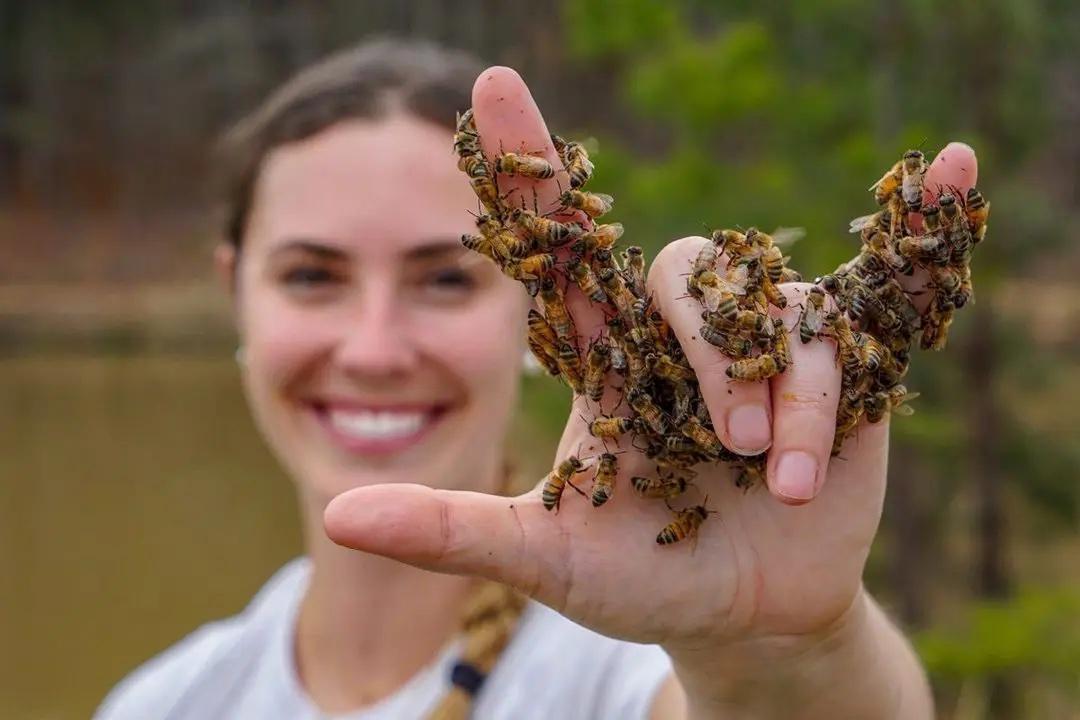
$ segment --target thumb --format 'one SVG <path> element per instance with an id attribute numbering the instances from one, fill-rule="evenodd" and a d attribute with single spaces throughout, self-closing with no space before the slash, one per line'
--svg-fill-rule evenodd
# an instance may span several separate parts
<path id="1" fill-rule="evenodd" d="M 430 571 L 482 577 L 504 583 L 544 602 L 557 602 L 567 583 L 565 572 L 568 563 L 560 561 L 557 549 L 566 546 L 558 541 L 555 524 L 534 493 L 514 498 L 461 491 L 439 490 L 412 484 L 386 484 L 353 489 L 334 498 L 324 511 L 324 528 L 329 538 L 339 545 L 389 558 Z"/>

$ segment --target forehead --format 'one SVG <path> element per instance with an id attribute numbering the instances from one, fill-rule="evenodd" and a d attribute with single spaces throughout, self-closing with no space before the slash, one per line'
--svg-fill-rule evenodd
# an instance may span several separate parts
<path id="1" fill-rule="evenodd" d="M 252 241 L 270 247 L 298 237 L 328 240 L 352 246 L 364 252 L 405 251 L 434 237 L 451 237 L 474 228 L 469 212 L 477 204 L 466 179 L 458 170 L 450 147 L 452 131 L 402 114 L 378 120 L 341 122 L 305 140 L 278 147 L 265 158 L 256 187 L 250 225 Z"/>

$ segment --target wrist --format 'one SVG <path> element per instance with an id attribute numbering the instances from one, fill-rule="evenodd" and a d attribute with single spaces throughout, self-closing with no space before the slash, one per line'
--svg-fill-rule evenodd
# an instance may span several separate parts
<path id="1" fill-rule="evenodd" d="M 849 608 L 837 619 L 818 631 L 805 634 L 755 638 L 727 644 L 721 647 L 673 648 L 668 650 L 687 697 L 689 718 L 737 718 L 894 717 L 900 702 L 902 680 L 887 667 L 881 645 L 881 622 L 888 622 L 861 588 Z"/>

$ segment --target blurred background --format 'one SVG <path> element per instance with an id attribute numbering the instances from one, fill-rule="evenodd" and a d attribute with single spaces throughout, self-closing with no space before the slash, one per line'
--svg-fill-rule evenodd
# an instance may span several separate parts
<path id="1" fill-rule="evenodd" d="M 99 2 L 0 0 L 0 578 L 0 718 L 84 718 L 123 674 L 205 621 L 237 612 L 271 573 L 300 549 L 291 486 L 257 437 L 240 393 L 227 303 L 209 273 L 217 219 L 209 180 L 214 136 L 296 68 L 373 34 L 429 38 L 520 70 L 558 133 L 595 139 L 596 187 L 618 198 L 613 218 L 628 225 L 627 240 L 655 250 L 667 240 L 721 226 L 804 226 L 792 263 L 810 277 L 832 269 L 858 249 L 846 222 L 875 209 L 867 187 L 910 146 L 932 154 L 952 138 L 970 142 L 980 153 L 980 187 L 993 204 L 988 240 L 974 256 L 977 304 L 959 314 L 947 352 L 917 356 L 907 386 L 922 393 L 915 417 L 896 419 L 886 512 L 866 582 L 910 632 L 931 672 L 943 718 L 1080 718 L 1080 308 L 1080 76 L 1080 4 L 1063 0 L 696 2 L 564 0 L 459 0 Z M 514 444 L 525 471 L 540 475 L 565 417 L 566 394 L 549 380 L 527 379 Z"/>

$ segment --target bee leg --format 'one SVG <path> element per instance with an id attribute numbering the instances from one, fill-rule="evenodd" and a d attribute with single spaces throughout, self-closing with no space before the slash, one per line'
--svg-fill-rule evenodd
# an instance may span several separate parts
<path id="1" fill-rule="evenodd" d="M 584 497 L 588 495 L 583 491 L 571 481 L 567 480 L 566 484 L 577 492 Z"/>

